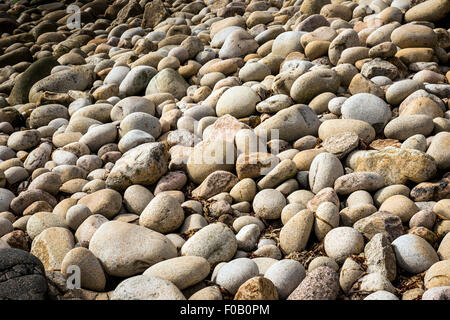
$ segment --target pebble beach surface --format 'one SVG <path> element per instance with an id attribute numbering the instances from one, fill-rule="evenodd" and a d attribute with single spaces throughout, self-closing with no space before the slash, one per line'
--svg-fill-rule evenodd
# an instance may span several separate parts
<path id="1" fill-rule="evenodd" d="M 0 299 L 67 300 L 450 300 L 450 0 L 193 0 L 98 0 L 90 1 L 6 0 L 0 6 Z"/>

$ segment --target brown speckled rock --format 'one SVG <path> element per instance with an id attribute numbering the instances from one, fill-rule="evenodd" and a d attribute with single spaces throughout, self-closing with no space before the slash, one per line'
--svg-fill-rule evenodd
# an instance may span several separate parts
<path id="1" fill-rule="evenodd" d="M 293 292 L 289 295 L 288 300 L 336 300 L 339 290 L 339 277 L 337 273 L 332 269 L 324 266 L 325 267 L 319 267 L 310 272 L 307 276 Z"/>
<path id="2" fill-rule="evenodd" d="M 392 147 L 388 147 L 380 151 L 367 151 L 355 160 L 355 166 L 353 167 L 355 171 L 367 171 L 379 173 L 384 179 L 386 185 L 399 184 L 403 184 L 410 180 L 418 183 L 423 182 L 434 177 L 437 169 L 434 159 L 430 156 L 420 151 L 411 149 L 401 149 Z"/>
<path id="3" fill-rule="evenodd" d="M 411 198 L 415 201 L 438 201 L 442 199 L 449 198 L 450 196 L 450 175 L 442 179 L 435 182 L 423 182 L 417 185 L 412 189 L 410 194 Z"/>

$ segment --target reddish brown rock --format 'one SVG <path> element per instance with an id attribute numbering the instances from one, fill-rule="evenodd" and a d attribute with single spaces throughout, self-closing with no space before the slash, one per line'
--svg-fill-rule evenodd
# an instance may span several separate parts
<path id="1" fill-rule="evenodd" d="M 160 192 L 170 190 L 180 190 L 185 185 L 187 181 L 187 177 L 185 173 L 181 171 L 171 171 L 161 178 L 158 182 L 154 191 L 155 195 L 159 193 Z"/>
<path id="2" fill-rule="evenodd" d="M 15 230 L 5 235 L 0 239 L 3 240 L 12 248 L 15 248 L 20 249 L 25 251 L 29 251 L 30 250 L 29 245 L 29 241 L 31 241 L 27 235 L 21 230 Z"/>

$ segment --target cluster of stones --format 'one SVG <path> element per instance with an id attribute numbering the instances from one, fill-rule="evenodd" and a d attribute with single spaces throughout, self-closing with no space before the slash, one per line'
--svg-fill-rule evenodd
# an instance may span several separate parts
<path id="1" fill-rule="evenodd" d="M 0 281 L 0 299 L 94 299 L 260 300 L 290 299 L 450 300 L 450 67 L 450 0 L 242 0 L 238 1 L 104 0 L 86 1 L 6 0 L 0 4 Z M 81 288 L 69 288 L 66 282 L 72 275 L 74 265 L 80 272 Z M 404 278 L 414 278 L 415 287 L 401 285 Z M 75 4 L 80 10 L 74 13 L 66 8 Z"/>

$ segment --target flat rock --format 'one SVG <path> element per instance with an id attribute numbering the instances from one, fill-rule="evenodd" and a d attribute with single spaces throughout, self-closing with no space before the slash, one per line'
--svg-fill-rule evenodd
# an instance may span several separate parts
<path id="1" fill-rule="evenodd" d="M 409 180 L 413 181 L 417 183 L 429 180 L 436 174 L 436 164 L 433 158 L 424 153 L 417 150 L 407 149 L 401 149 L 390 147 L 388 147 L 380 151 L 369 151 L 357 158 L 356 163 L 353 167 L 356 171 L 364 171 L 375 172 L 381 175 L 384 179 L 386 185 L 399 184 L 403 184 Z"/>
<path id="2" fill-rule="evenodd" d="M 207 260 L 201 257 L 193 256 L 182 256 L 162 261 L 152 266 L 145 271 L 142 275 L 155 276 L 167 280 L 174 284 L 181 290 L 196 284 L 207 277 L 210 271 L 210 266 Z"/>
<path id="3" fill-rule="evenodd" d="M 384 180 L 382 176 L 375 172 L 355 172 L 341 176 L 335 180 L 334 184 L 334 188 L 338 194 L 349 194 L 359 190 L 365 190 L 371 192 L 380 189 L 384 186 Z"/>
<path id="4" fill-rule="evenodd" d="M 233 187 L 239 180 L 235 175 L 229 172 L 225 171 L 218 170 L 208 175 L 204 181 L 197 188 L 192 191 L 192 196 L 195 197 L 206 199 L 210 198 L 220 193 L 225 192 L 229 192 Z"/>
<path id="5" fill-rule="evenodd" d="M 101 225 L 94 234 L 91 239 L 88 247 L 101 262 L 106 272 L 111 275 L 125 277 L 141 273 L 149 267 L 159 262 L 175 257 L 177 254 L 176 248 L 169 239 L 159 233 L 143 227 L 117 221 L 110 221 Z M 139 246 L 135 245 L 139 242 Z"/>
<path id="6" fill-rule="evenodd" d="M 111 300 L 186 300 L 186 299 L 179 289 L 169 281 L 157 277 L 145 275 L 139 275 L 137 276 L 131 277 L 121 282 L 112 293 Z"/>

